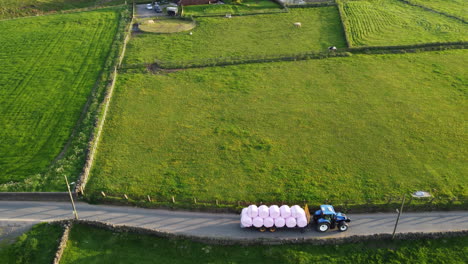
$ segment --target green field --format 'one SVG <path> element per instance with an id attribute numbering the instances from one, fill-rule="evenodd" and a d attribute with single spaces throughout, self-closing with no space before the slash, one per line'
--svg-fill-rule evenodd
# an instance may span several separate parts
<path id="1" fill-rule="evenodd" d="M 403 3 L 397 0 L 362 0 L 360 1 L 347 1 L 343 3 L 344 7 L 344 17 L 348 32 L 349 41 L 352 46 L 381 46 L 404 45 L 439 42 L 445 42 L 468 41 L 468 25 L 458 20 Z"/>
<path id="2" fill-rule="evenodd" d="M 350 199 L 358 201 L 381 198 L 385 195 L 420 190 L 437 190 L 437 195 L 460 196 L 467 195 L 468 177 L 466 154 L 467 131 L 463 122 L 466 105 L 467 70 L 466 50 L 405 55 L 354 56 L 348 58 L 210 68 L 181 71 L 169 74 L 122 74 L 113 99 L 95 164 L 87 189 L 88 194 L 106 193 L 121 196 L 125 194 L 141 197 L 152 195 L 169 200 L 172 195 L 182 198 L 196 197 L 200 200 L 245 201 L 322 201 L 326 199 Z"/>
<path id="3" fill-rule="evenodd" d="M 126 1 L 122 0 L 0 0 L 0 19 L 7 19 L 16 17 L 27 16 L 31 16 L 40 15 L 46 13 L 51 13 L 64 10 L 92 7 L 106 5 L 111 5 L 122 4 Z"/>
<path id="4" fill-rule="evenodd" d="M 290 12 L 272 15 L 260 15 L 226 18 L 197 18 L 197 26 L 192 31 L 194 35 L 190 35 L 186 32 L 170 34 L 159 34 L 147 33 L 135 35 L 129 43 L 125 64 L 144 63 L 152 63 L 156 59 L 173 61 L 202 60 L 224 57 L 260 56 L 279 54 L 289 54 L 301 52 L 326 50 L 328 46 L 333 45 L 340 47 L 345 47 L 344 36 L 336 7 L 328 7 L 325 8 L 295 9 Z M 297 28 L 292 24 L 298 21 L 302 23 L 302 28 Z"/>
<path id="5" fill-rule="evenodd" d="M 3 264 L 47 264 L 52 263 L 63 231 L 62 227 L 58 225 L 44 223 L 33 226 L 32 229 L 19 237 L 16 242 L 10 245 L 0 245 L 0 262 Z"/>
<path id="6" fill-rule="evenodd" d="M 0 184 L 22 181 L 45 171 L 59 154 L 64 147 L 79 119 L 87 99 L 96 83 L 106 60 L 117 28 L 119 14 L 117 9 L 103 9 L 97 11 L 0 21 L 0 31 L 3 35 L 0 39 L 0 94 L 0 122 L 2 126 L 0 133 Z M 39 179 L 45 190 L 55 190 L 56 186 L 50 186 L 43 179 Z"/>
<path id="7" fill-rule="evenodd" d="M 430 8 L 436 11 L 443 12 L 450 15 L 464 19 L 465 21 L 468 20 L 468 2 L 465 0 L 408 0 L 409 2 Z"/>
<path id="8" fill-rule="evenodd" d="M 242 4 L 218 4 L 204 5 L 200 5 L 184 6 L 184 16 L 200 16 L 218 14 L 222 15 L 227 13 L 232 14 L 264 13 L 267 12 L 279 12 L 281 7 L 276 3 L 272 1 L 268 0 L 249 0 L 245 1 L 242 1 Z"/>
<path id="9" fill-rule="evenodd" d="M 208 245 L 184 240 L 159 238 L 152 236 L 127 233 L 120 233 L 102 230 L 82 225 L 75 225 L 72 230 L 61 263 L 83 263 L 87 264 L 100 263 L 168 263 L 172 264 L 187 263 L 289 263 L 293 264 L 326 263 L 347 263 L 351 264 L 366 263 L 432 263 L 436 264 L 445 263 L 449 264 L 465 263 L 468 252 L 468 238 L 464 237 L 427 240 L 427 239 L 403 241 L 376 240 L 351 244 L 318 246 L 305 244 L 301 245 L 251 246 L 226 246 Z"/>

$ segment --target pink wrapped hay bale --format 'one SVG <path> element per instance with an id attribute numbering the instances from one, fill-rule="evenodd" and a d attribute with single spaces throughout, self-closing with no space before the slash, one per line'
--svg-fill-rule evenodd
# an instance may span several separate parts
<path id="1" fill-rule="evenodd" d="M 241 216 L 248 215 L 247 212 L 248 212 L 248 208 L 243 208 L 241 212 Z"/>
<path id="2" fill-rule="evenodd" d="M 285 218 L 279 217 L 280 218 L 275 218 L 274 221 L 275 223 L 274 224 L 277 228 L 281 228 L 285 226 L 286 222 Z"/>
<path id="3" fill-rule="evenodd" d="M 255 205 L 250 205 L 248 208 L 247 213 L 249 217 L 253 218 L 258 216 L 258 207 Z"/>
<path id="4" fill-rule="evenodd" d="M 280 215 L 281 217 L 286 219 L 287 218 L 291 216 L 291 210 L 289 206 L 287 205 L 282 205 L 280 208 Z"/>
<path id="5" fill-rule="evenodd" d="M 269 209 L 266 205 L 262 205 L 258 207 L 258 216 L 262 218 L 266 218 L 269 217 Z"/>
<path id="6" fill-rule="evenodd" d="M 297 219 L 297 226 L 302 228 L 307 226 L 307 220 L 306 216 L 302 216 L 298 218 Z"/>
<path id="7" fill-rule="evenodd" d="M 258 216 L 254 218 L 253 218 L 252 222 L 253 226 L 259 228 L 263 226 L 264 222 L 263 218 L 262 218 Z"/>
<path id="8" fill-rule="evenodd" d="M 263 225 L 267 228 L 273 227 L 274 223 L 274 219 L 272 217 L 268 217 L 263 220 Z"/>
<path id="9" fill-rule="evenodd" d="M 290 217 L 286 219 L 286 225 L 288 228 L 292 228 L 296 226 L 297 222 L 296 224 L 296 219 L 294 217 Z"/>
<path id="10" fill-rule="evenodd" d="M 251 218 L 247 215 L 242 215 L 241 219 L 241 223 L 243 227 L 251 227 L 253 223 L 252 218 Z"/>
<path id="11" fill-rule="evenodd" d="M 248 216 L 248 208 L 243 208 L 241 214 L 241 225 L 244 227 L 251 227 L 252 225 L 252 218 Z"/>
<path id="12" fill-rule="evenodd" d="M 297 205 L 293 205 L 291 208 L 291 216 L 295 218 L 299 218 L 300 217 L 305 216 L 305 211 L 301 207 Z"/>
<path id="13" fill-rule="evenodd" d="M 275 218 L 281 217 L 280 216 L 280 208 L 276 205 L 271 205 L 269 209 L 269 213 L 270 217 Z"/>

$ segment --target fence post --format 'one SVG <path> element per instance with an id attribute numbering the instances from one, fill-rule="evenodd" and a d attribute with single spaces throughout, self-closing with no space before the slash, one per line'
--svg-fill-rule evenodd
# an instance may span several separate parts
<path id="1" fill-rule="evenodd" d="M 401 208 L 398 212 L 398 215 L 395 225 L 392 236 L 392 240 L 393 239 L 395 238 L 395 234 L 397 227 L 400 217 L 401 214 L 403 210 L 405 199 L 406 195 L 403 195 L 402 204 L 401 203 Z"/>

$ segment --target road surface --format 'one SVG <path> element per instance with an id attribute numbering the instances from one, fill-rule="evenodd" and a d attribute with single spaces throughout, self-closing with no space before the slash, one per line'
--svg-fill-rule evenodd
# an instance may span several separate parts
<path id="1" fill-rule="evenodd" d="M 267 232 L 263 233 L 250 229 L 240 229 L 239 224 L 239 216 L 235 214 L 221 214 L 136 208 L 119 206 L 93 205 L 80 202 L 76 204 L 80 219 L 95 220 L 118 225 L 126 225 L 180 234 L 203 237 L 242 239 L 274 238 L 280 240 L 302 238 L 336 238 L 355 235 L 368 235 L 386 233 L 392 233 L 397 215 L 396 213 L 383 213 L 353 214 L 347 215 L 352 219 L 349 230 L 343 233 L 333 230 L 324 233 L 319 233 L 314 230 L 302 233 L 297 230 L 279 230 L 274 233 Z M 0 201 L 0 223 L 36 223 L 40 222 L 74 218 L 70 203 L 56 202 L 34 202 Z M 468 230 L 468 212 L 460 211 L 450 211 L 448 212 L 403 213 L 399 222 L 397 233 L 416 232 L 435 232 Z"/>

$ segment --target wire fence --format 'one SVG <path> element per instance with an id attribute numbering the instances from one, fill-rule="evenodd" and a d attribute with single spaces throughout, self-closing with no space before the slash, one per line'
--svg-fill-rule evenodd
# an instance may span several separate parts
<path id="1" fill-rule="evenodd" d="M 86 199 L 92 202 L 115 204 L 135 205 L 152 208 L 179 208 L 202 209 L 221 211 L 239 212 L 242 209 L 252 204 L 261 205 L 292 205 L 297 204 L 303 206 L 307 204 L 312 208 L 317 207 L 322 204 L 331 204 L 338 210 L 344 212 L 374 212 L 393 211 L 401 206 L 403 199 L 403 195 L 386 195 L 378 198 L 360 199 L 342 199 L 338 198 L 330 199 L 303 199 L 281 200 L 248 200 L 226 199 L 218 199 L 214 198 L 209 200 L 198 199 L 197 197 L 183 197 L 175 195 L 169 197 L 156 194 L 140 195 L 109 193 L 101 192 L 88 195 Z M 468 210 L 468 197 L 463 195 L 457 196 L 440 195 L 424 198 L 417 198 L 407 193 L 404 206 L 406 211 L 449 210 Z"/>

